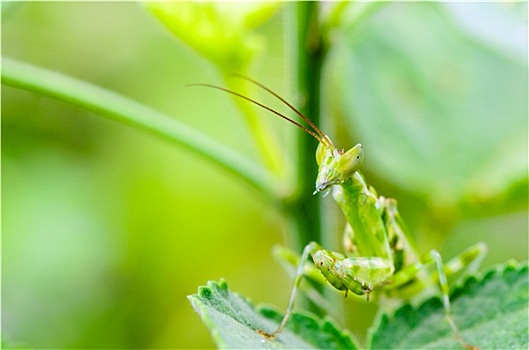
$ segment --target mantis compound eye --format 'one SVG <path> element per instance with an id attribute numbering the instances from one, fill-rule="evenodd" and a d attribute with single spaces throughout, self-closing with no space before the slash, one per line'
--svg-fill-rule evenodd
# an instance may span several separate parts
<path id="1" fill-rule="evenodd" d="M 318 145 L 316 152 L 316 159 L 318 166 L 322 166 L 321 165 L 326 156 L 327 151 L 325 146 L 324 144 L 320 142 Z"/>
<path id="2" fill-rule="evenodd" d="M 359 169 L 364 159 L 364 152 L 361 144 L 357 144 L 357 145 L 350 149 L 341 156 L 337 163 L 337 170 L 341 173 L 341 177 L 344 179 L 351 176 L 355 172 Z"/>

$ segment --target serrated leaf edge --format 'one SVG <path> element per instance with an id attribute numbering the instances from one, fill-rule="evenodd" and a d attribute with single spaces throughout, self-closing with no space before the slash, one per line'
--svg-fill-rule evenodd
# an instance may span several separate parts
<path id="1" fill-rule="evenodd" d="M 201 300 L 202 297 L 209 299 L 214 293 L 214 289 L 219 291 L 224 294 L 230 292 L 227 282 L 223 279 L 220 279 L 219 282 L 208 280 L 205 286 L 198 286 L 197 293 L 186 296 L 210 332 L 212 337 L 218 348 L 228 348 L 224 341 L 215 324 L 207 315 L 206 309 L 206 305 L 203 300 Z M 244 297 L 240 297 L 246 302 L 249 303 Z M 210 294 L 205 296 L 209 291 Z"/>
<path id="2" fill-rule="evenodd" d="M 453 289 L 450 292 L 450 301 L 452 302 L 465 295 L 468 290 L 475 285 L 482 286 L 490 280 L 499 275 L 503 275 L 508 271 L 518 271 L 529 270 L 529 261 L 522 262 L 518 262 L 514 260 L 510 260 L 505 263 L 493 266 L 493 267 L 483 273 L 476 272 L 465 277 L 465 279 L 455 285 Z M 428 304 L 437 301 L 441 302 L 440 297 L 435 296 L 425 300 L 418 305 L 414 306 L 411 302 L 407 302 L 395 309 L 390 313 L 385 313 L 383 312 L 378 315 L 370 328 L 369 328 L 367 336 L 369 350 L 372 346 L 372 342 L 375 332 L 379 329 L 383 322 L 388 322 L 395 318 L 396 315 L 406 309 L 410 309 L 413 311 L 418 311 L 425 307 Z"/>
<path id="3" fill-rule="evenodd" d="M 214 322 L 209 319 L 205 309 L 207 305 L 201 298 L 209 299 L 214 295 L 216 291 L 238 297 L 250 306 L 255 312 L 272 321 L 279 323 L 284 314 L 278 310 L 275 306 L 267 304 L 262 304 L 254 305 L 251 300 L 229 289 L 228 284 L 223 278 L 218 282 L 209 280 L 205 285 L 198 287 L 197 293 L 187 296 L 194 309 L 199 313 L 200 317 L 210 331 L 213 338 L 218 348 L 227 348 Z M 317 331 L 323 333 L 336 335 L 342 344 L 350 343 L 359 348 L 357 339 L 348 329 L 340 327 L 332 318 L 328 317 L 320 318 L 313 314 L 306 312 L 295 312 L 291 317 L 300 317 L 313 322 L 317 325 Z M 253 329 L 249 324 L 241 323 L 239 320 L 233 319 L 237 322 Z M 287 329 L 291 328 L 287 322 Z"/>
<path id="4" fill-rule="evenodd" d="M 319 332 L 330 334 L 330 332 L 336 332 L 333 334 L 338 334 L 343 343 L 348 340 L 357 348 L 360 349 L 359 343 L 354 334 L 344 327 L 340 327 L 336 321 L 330 317 L 326 316 L 321 318 L 316 315 L 306 311 L 293 312 L 291 318 L 300 317 L 314 321 L 317 325 Z M 284 315 L 284 313 L 279 311 L 276 306 L 267 304 L 258 304 L 255 310 L 260 313 L 264 317 L 273 321 L 279 323 Z M 295 333 L 294 331 L 287 322 L 286 328 Z"/>

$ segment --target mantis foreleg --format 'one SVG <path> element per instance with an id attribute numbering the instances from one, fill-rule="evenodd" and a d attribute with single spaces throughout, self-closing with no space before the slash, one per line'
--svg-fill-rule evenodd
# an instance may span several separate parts
<path id="1" fill-rule="evenodd" d="M 368 295 L 373 291 L 374 287 L 383 283 L 393 274 L 393 262 L 379 257 L 353 257 L 347 258 L 341 254 L 324 249 L 315 242 L 311 242 L 304 248 L 296 273 L 294 284 L 287 309 L 283 318 L 277 330 L 272 333 L 268 333 L 261 331 L 257 331 L 268 338 L 273 338 L 282 331 L 292 314 L 295 300 L 299 286 L 304 275 L 305 263 L 311 254 L 315 265 L 320 271 L 328 282 L 336 289 L 344 292 L 346 297 L 349 290 L 358 295 Z"/>

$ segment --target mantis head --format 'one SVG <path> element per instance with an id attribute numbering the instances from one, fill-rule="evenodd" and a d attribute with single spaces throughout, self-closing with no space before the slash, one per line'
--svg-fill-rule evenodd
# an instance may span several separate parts
<path id="1" fill-rule="evenodd" d="M 364 157 L 364 153 L 361 144 L 356 145 L 347 151 L 337 149 L 320 143 L 316 152 L 316 159 L 319 165 L 319 169 L 316 181 L 316 189 L 314 193 L 317 193 L 326 190 L 334 185 L 340 184 L 352 177 L 359 168 L 363 161 Z"/>

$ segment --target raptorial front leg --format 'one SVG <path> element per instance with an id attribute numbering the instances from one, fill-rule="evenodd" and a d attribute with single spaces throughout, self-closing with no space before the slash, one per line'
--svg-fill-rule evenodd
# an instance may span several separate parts
<path id="1" fill-rule="evenodd" d="M 345 291 L 346 295 L 349 290 L 354 293 L 360 295 L 368 295 L 372 291 L 374 287 L 382 283 L 390 277 L 394 270 L 392 262 L 386 259 L 375 257 L 346 258 L 342 254 L 323 249 L 316 242 L 312 242 L 304 248 L 296 273 L 293 287 L 287 309 L 279 327 L 271 334 L 258 329 L 258 333 L 269 339 L 273 339 L 283 331 L 293 312 L 294 304 L 300 284 L 304 276 L 304 270 L 305 264 L 311 254 L 315 267 L 320 270 L 326 281 L 339 291 Z"/>

